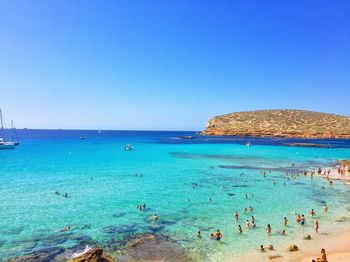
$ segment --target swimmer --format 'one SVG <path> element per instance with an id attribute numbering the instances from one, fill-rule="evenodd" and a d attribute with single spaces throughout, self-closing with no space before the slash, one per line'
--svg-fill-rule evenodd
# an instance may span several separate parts
<path id="1" fill-rule="evenodd" d="M 214 239 L 214 234 L 210 234 L 210 239 Z"/>
<path id="2" fill-rule="evenodd" d="M 286 231 L 285 233 L 285 230 L 281 230 L 276 232 L 281 235 L 285 235 Z"/>
<path id="3" fill-rule="evenodd" d="M 244 208 L 243 212 L 246 213 L 247 212 L 247 208 Z"/>
<path id="4" fill-rule="evenodd" d="M 269 235 L 271 232 L 271 227 L 269 223 L 266 228 L 266 231 Z"/>
<path id="5" fill-rule="evenodd" d="M 296 222 L 299 223 L 301 222 L 301 219 L 300 214 L 297 214 L 296 218 Z"/>
<path id="6" fill-rule="evenodd" d="M 265 252 L 265 247 L 264 249 L 263 245 L 260 246 L 260 251 L 263 252 Z"/>
<path id="7" fill-rule="evenodd" d="M 216 240 L 219 241 L 221 240 L 222 236 L 222 235 L 219 229 L 217 229 L 214 235 L 215 235 Z"/>
<path id="8" fill-rule="evenodd" d="M 145 209 L 146 208 L 146 204 L 144 203 L 143 202 L 142 208 Z"/>
<path id="9" fill-rule="evenodd" d="M 67 199 L 68 195 L 67 193 L 66 193 L 64 193 L 64 197 L 66 197 Z"/>
<path id="10" fill-rule="evenodd" d="M 240 233 L 242 233 L 242 229 L 241 225 L 238 225 L 238 233 L 242 234 Z"/>
<path id="11" fill-rule="evenodd" d="M 287 226 L 288 222 L 287 218 L 285 216 L 284 218 L 284 225 Z"/>
<path id="12" fill-rule="evenodd" d="M 59 191 L 55 191 L 56 196 L 57 195 L 60 195 Z"/>
<path id="13" fill-rule="evenodd" d="M 159 218 L 155 212 L 152 216 L 152 219 L 155 221 L 159 220 Z"/>
<path id="14" fill-rule="evenodd" d="M 212 200 L 213 199 L 209 198 L 209 202 L 212 202 Z"/>
<path id="15" fill-rule="evenodd" d="M 250 213 L 251 212 L 253 212 L 253 209 L 251 205 L 249 208 Z"/>
<path id="16" fill-rule="evenodd" d="M 198 231 L 196 235 L 197 238 L 201 238 L 201 231 Z"/>
<path id="17" fill-rule="evenodd" d="M 248 194 L 247 195 L 246 193 L 245 198 L 248 199 Z"/>
<path id="18" fill-rule="evenodd" d="M 314 210 L 315 209 L 311 209 L 310 214 L 312 216 L 316 216 L 316 214 Z"/>
<path id="19" fill-rule="evenodd" d="M 271 244 L 267 246 L 266 249 L 270 250 L 274 250 L 273 245 Z"/>
<path id="20" fill-rule="evenodd" d="M 237 211 L 235 211 L 234 218 L 237 222 L 238 220 L 239 216 Z"/>
<path id="21" fill-rule="evenodd" d="M 252 223 L 255 222 L 255 217 L 253 216 L 251 216 Z"/>
<path id="22" fill-rule="evenodd" d="M 252 228 L 255 228 L 256 226 L 255 222 L 253 221 L 251 225 Z"/>
<path id="23" fill-rule="evenodd" d="M 247 219 L 245 224 L 247 229 L 249 229 L 249 221 Z"/>
<path id="24" fill-rule="evenodd" d="M 69 231 L 70 230 L 70 226 L 67 226 L 65 227 L 61 230 L 59 231 L 62 232 Z"/>

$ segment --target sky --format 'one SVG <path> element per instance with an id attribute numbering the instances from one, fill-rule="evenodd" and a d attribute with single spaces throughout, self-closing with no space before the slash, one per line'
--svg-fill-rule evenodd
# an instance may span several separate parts
<path id="1" fill-rule="evenodd" d="M 18 128 L 41 128 L 143 130 L 203 130 L 208 119 L 214 116 L 232 112 L 265 109 L 301 109 L 346 115 L 350 115 L 350 1 L 344 0 L 283 0 L 219 0 L 158 0 L 94 0 L 30 0 L 0 0 L 0 107 L 8 124 L 12 118 Z"/>

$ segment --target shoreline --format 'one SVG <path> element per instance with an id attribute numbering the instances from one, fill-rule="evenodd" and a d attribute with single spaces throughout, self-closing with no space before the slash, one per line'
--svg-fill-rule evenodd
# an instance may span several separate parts
<path id="1" fill-rule="evenodd" d="M 350 225 L 346 225 L 346 232 L 334 232 L 332 233 L 324 232 L 317 235 L 310 240 L 299 239 L 291 243 L 295 243 L 299 249 L 298 251 L 292 252 L 287 251 L 288 247 L 287 246 L 279 247 L 272 251 L 268 251 L 261 253 L 257 248 L 253 254 L 240 255 L 228 258 L 224 261 L 246 262 L 253 261 L 261 262 L 265 261 L 284 262 L 311 262 L 313 258 L 316 260 L 320 255 L 320 249 L 325 248 L 327 255 L 328 261 L 337 262 L 346 262 L 350 261 L 350 242 L 348 241 L 350 238 Z"/>
<path id="2" fill-rule="evenodd" d="M 301 235 L 299 239 L 295 239 L 291 240 L 290 244 L 296 244 L 300 250 L 293 252 L 287 251 L 288 247 L 277 247 L 277 249 L 271 251 L 267 251 L 262 253 L 258 251 L 248 255 L 240 255 L 233 258 L 227 259 L 227 261 L 235 261 L 239 262 L 252 261 L 297 262 L 311 262 L 314 258 L 316 262 L 318 257 L 322 254 L 320 252 L 323 247 L 326 251 L 328 261 L 341 262 L 346 262 L 350 261 L 350 224 L 334 225 L 335 221 L 332 221 L 332 230 L 335 226 L 335 231 L 327 232 L 330 230 L 316 234 L 313 234 L 311 240 L 304 240 Z M 323 178 L 329 181 L 332 180 L 337 180 L 340 182 L 350 182 L 350 160 L 340 160 L 336 168 L 330 169 L 330 173 L 327 175 L 315 172 L 314 176 Z M 339 169 L 344 170 L 343 174 L 339 173 Z M 310 176 L 309 171 L 306 176 Z"/>

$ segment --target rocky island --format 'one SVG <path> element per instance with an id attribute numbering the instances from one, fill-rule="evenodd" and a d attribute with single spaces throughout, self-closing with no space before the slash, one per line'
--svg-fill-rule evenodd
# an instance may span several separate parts
<path id="1" fill-rule="evenodd" d="M 224 136 L 242 136 L 265 137 L 305 138 L 339 138 L 350 139 L 350 117 L 346 116 L 324 113 L 300 110 L 293 110 L 284 109 L 280 110 L 263 110 L 243 112 L 237 112 L 214 117 L 209 120 L 206 128 L 203 132 L 203 135 Z"/>

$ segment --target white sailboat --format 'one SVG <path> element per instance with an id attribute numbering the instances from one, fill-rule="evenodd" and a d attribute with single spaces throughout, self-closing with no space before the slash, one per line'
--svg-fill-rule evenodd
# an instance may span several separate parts
<path id="1" fill-rule="evenodd" d="M 13 142 L 6 142 L 4 139 L 4 124 L 2 114 L 2 112 L 0 108 L 0 119 L 1 125 L 0 142 L 0 149 L 13 149 L 15 147 L 15 143 Z"/>
<path id="2" fill-rule="evenodd" d="M 12 140 L 15 145 L 19 145 L 19 141 L 17 132 L 13 122 L 13 120 L 11 120 L 11 142 Z"/>

